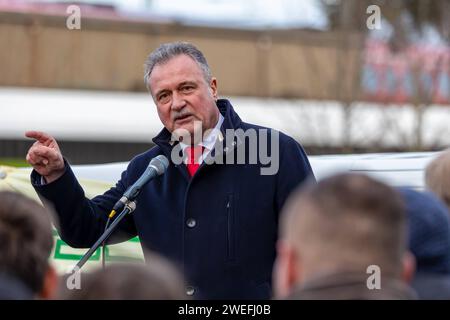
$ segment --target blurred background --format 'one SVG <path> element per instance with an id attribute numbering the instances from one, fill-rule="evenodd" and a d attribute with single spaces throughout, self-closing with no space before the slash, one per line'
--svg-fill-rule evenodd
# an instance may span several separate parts
<path id="1" fill-rule="evenodd" d="M 376 152 L 429 151 L 450 147 L 450 0 L 244 0 L 126 0 L 49 1 L 0 0 L 0 164 L 26 166 L 24 159 L 31 142 L 24 137 L 24 132 L 31 129 L 44 130 L 56 137 L 65 156 L 74 164 L 126 161 L 152 146 L 152 139 L 162 128 L 153 102 L 143 83 L 143 64 L 147 55 L 161 43 L 178 40 L 191 42 L 203 51 L 219 84 L 219 96 L 230 99 L 243 120 L 275 128 L 291 135 L 300 141 L 310 155 Z"/>

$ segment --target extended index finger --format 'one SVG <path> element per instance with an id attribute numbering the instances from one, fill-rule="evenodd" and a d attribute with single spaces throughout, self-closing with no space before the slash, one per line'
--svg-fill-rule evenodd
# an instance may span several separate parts
<path id="1" fill-rule="evenodd" d="M 40 142 L 44 144 L 50 140 L 50 141 L 53 140 L 53 137 L 46 133 L 41 131 L 28 131 L 24 133 L 26 137 L 35 139 Z"/>

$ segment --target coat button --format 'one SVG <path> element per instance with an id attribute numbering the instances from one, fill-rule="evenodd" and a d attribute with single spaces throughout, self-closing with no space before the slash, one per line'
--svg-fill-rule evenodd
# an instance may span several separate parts
<path id="1" fill-rule="evenodd" d="M 187 286 L 186 289 L 186 294 L 189 296 L 193 296 L 195 293 L 195 288 L 191 286 Z"/>
<path id="2" fill-rule="evenodd" d="M 190 219 L 187 219 L 186 224 L 189 228 L 194 228 L 196 225 L 196 220 L 192 218 L 188 218 Z"/>

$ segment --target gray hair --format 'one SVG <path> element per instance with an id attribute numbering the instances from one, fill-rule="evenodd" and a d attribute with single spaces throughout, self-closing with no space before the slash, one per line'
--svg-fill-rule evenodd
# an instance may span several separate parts
<path id="1" fill-rule="evenodd" d="M 191 44 L 186 42 L 172 42 L 170 43 L 166 43 L 161 45 L 151 53 L 150 53 L 145 62 L 144 67 L 144 81 L 148 90 L 149 88 L 149 80 L 151 73 L 156 65 L 160 65 L 166 63 L 171 59 L 175 57 L 183 54 L 188 56 L 192 58 L 199 66 L 201 68 L 204 75 L 204 79 L 209 83 L 212 77 L 210 69 L 206 59 L 201 51 Z"/>

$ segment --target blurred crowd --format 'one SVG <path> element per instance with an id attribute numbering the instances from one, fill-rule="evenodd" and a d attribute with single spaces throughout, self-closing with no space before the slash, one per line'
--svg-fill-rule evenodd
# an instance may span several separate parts
<path id="1" fill-rule="evenodd" d="M 345 173 L 328 177 L 315 184 L 304 184 L 291 195 L 280 218 L 277 256 L 273 271 L 273 299 L 450 299 L 450 149 L 441 153 L 426 167 L 425 178 L 427 190 L 421 191 L 405 188 L 395 188 L 363 174 Z M 78 300 L 119 299 L 156 299 L 160 300 L 189 299 L 185 291 L 183 275 L 176 265 L 154 252 L 146 263 L 115 263 L 91 272 L 82 272 L 79 286 L 68 286 L 70 275 L 59 276 L 49 261 L 53 245 L 52 229 L 53 214 L 36 202 L 18 193 L 0 191 L 0 299 L 74 299 Z"/>

